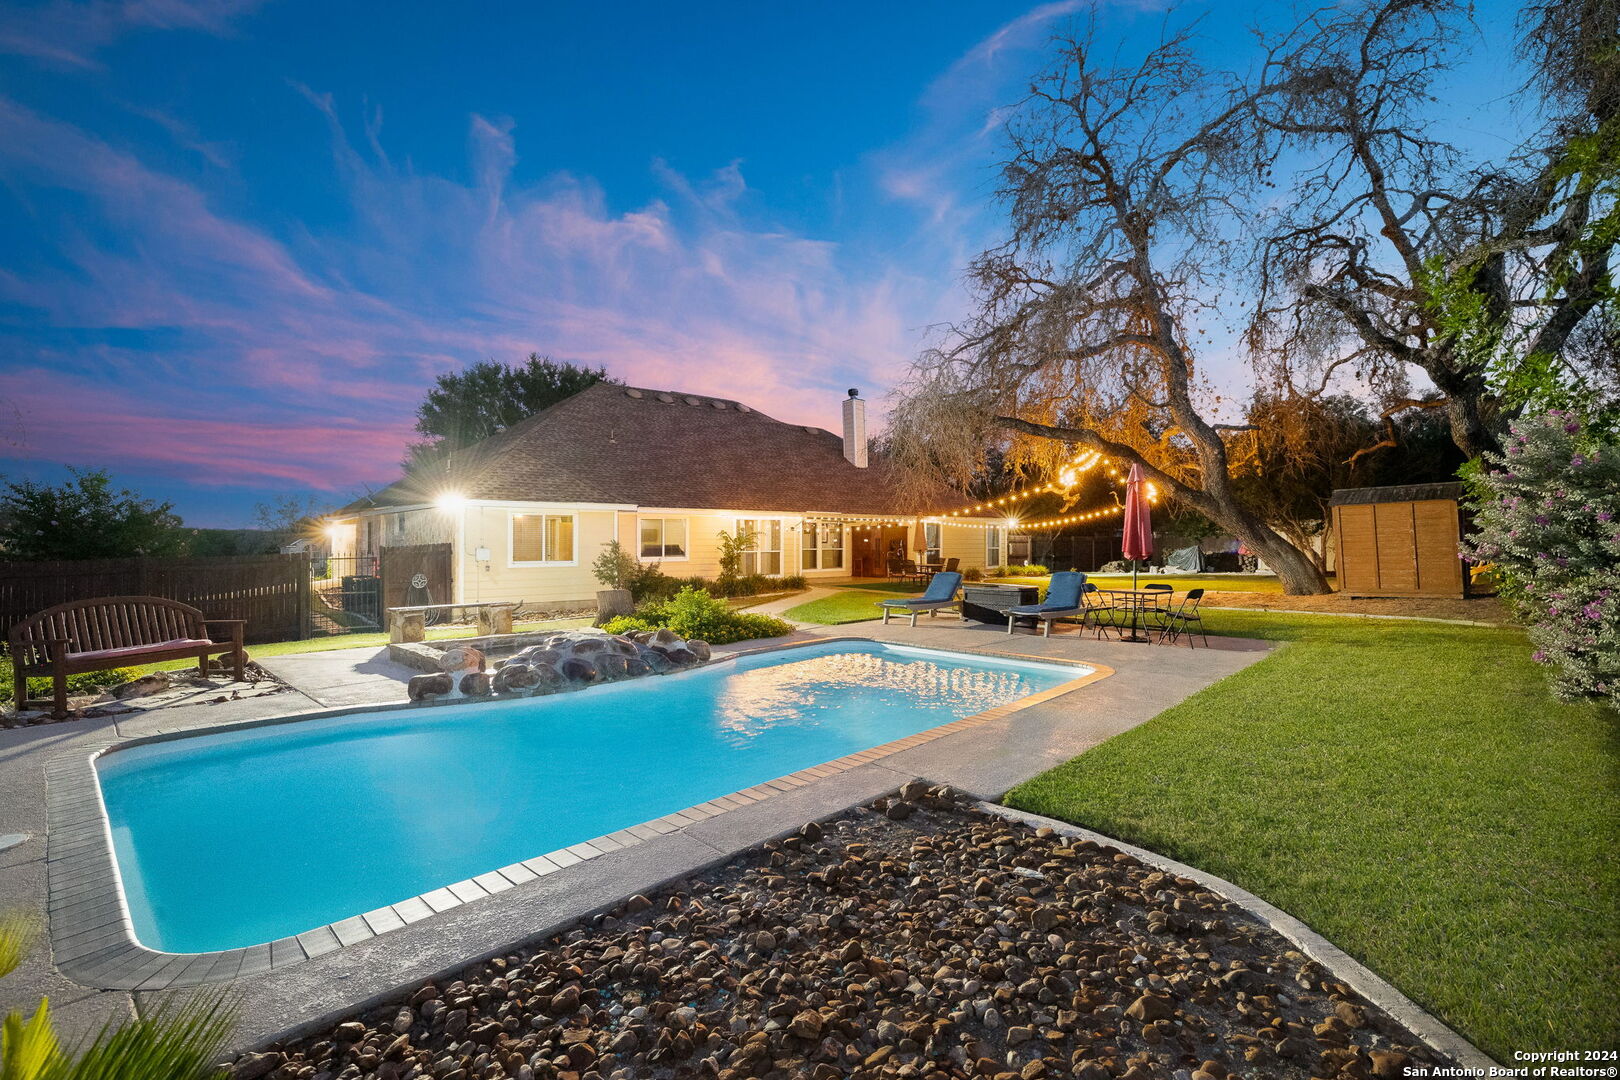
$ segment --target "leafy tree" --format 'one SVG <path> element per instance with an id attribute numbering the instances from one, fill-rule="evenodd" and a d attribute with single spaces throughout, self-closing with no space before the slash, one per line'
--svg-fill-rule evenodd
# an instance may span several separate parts
<path id="1" fill-rule="evenodd" d="M 106 471 L 73 471 L 73 479 L 56 487 L 25 480 L 8 482 L 0 493 L 0 549 L 8 559 L 23 561 L 65 560 L 186 555 L 189 537 L 171 503 L 150 501 L 129 490 L 114 491 Z"/>
<path id="2" fill-rule="evenodd" d="M 409 472 L 441 463 L 448 453 L 476 443 L 599 382 L 611 381 L 605 368 L 589 368 L 558 361 L 532 353 L 522 365 L 510 366 L 495 360 L 475 364 L 460 370 L 441 374 L 418 408 L 416 430 L 428 439 L 410 446 L 405 467 Z"/>
<path id="3" fill-rule="evenodd" d="M 1269 193 L 1281 194 L 1255 256 L 1260 299 L 1248 327 L 1254 358 L 1281 386 L 1316 393 L 1353 372 L 1387 404 L 1386 416 L 1412 407 L 1439 411 L 1466 457 L 1498 449 L 1506 424 L 1522 410 L 1587 399 L 1615 374 L 1611 352 L 1607 370 L 1589 345 L 1615 317 L 1614 259 L 1620 224 L 1620 0 L 1550 0 L 1526 8 L 1520 51 L 1536 72 L 1515 103 L 1519 112 L 1543 121 L 1516 149 L 1496 160 L 1470 163 L 1431 104 L 1466 32 L 1470 8 L 1459 0 L 1366 0 L 1309 18 L 1284 40 L 1268 42 L 1267 92 L 1253 99 L 1254 139 L 1271 140 L 1294 168 L 1280 177 L 1269 160 L 1258 174 Z M 1413 379 L 1433 384 L 1435 394 L 1413 394 Z"/>
<path id="4" fill-rule="evenodd" d="M 273 497 L 269 501 L 256 504 L 254 510 L 255 525 L 266 534 L 264 546 L 273 551 L 299 537 L 313 534 L 318 528 L 318 520 L 332 508 L 314 495 L 285 494 Z"/>
<path id="5" fill-rule="evenodd" d="M 1247 427 L 1218 422 L 1220 399 L 1198 379 L 1196 322 L 1236 262 L 1232 250 L 1233 205 L 1249 196 L 1270 149 L 1250 134 L 1250 115 L 1270 86 L 1245 87 L 1200 65 L 1186 31 L 1169 37 L 1138 63 L 1114 66 L 1113 51 L 1086 38 L 1061 42 L 1058 58 L 1008 124 L 1011 158 L 1003 165 L 1001 196 L 1009 211 L 1010 238 L 973 261 L 969 276 L 979 295 L 979 311 L 921 359 L 890 419 L 895 455 L 909 474 L 967 481 L 984 468 L 984 446 L 1005 443 L 1011 466 L 1050 477 L 1080 449 L 1141 466 L 1148 480 L 1173 500 L 1240 538 L 1276 570 L 1289 593 L 1326 593 L 1327 581 L 1314 562 L 1244 502 L 1233 481 L 1246 446 L 1233 438 Z"/>

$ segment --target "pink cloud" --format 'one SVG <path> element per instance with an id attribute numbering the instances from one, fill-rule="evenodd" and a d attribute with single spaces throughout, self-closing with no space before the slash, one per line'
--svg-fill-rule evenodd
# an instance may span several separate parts
<path id="1" fill-rule="evenodd" d="M 399 421 L 369 423 L 362 420 L 297 419 L 267 420 L 244 415 L 223 417 L 200 411 L 149 408 L 118 391 L 48 371 L 28 370 L 0 373 L 0 407 L 21 425 L 13 434 L 7 457 L 79 466 L 124 469 L 155 466 L 201 484 L 238 485 L 294 484 L 329 492 L 347 492 L 360 481 L 385 479 L 395 471 L 410 424 Z"/>

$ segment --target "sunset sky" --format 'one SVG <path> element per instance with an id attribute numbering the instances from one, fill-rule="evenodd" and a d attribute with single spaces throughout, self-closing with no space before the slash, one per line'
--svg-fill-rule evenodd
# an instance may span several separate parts
<path id="1" fill-rule="evenodd" d="M 60 479 L 68 466 L 108 468 L 120 484 L 171 501 L 192 525 L 247 525 L 253 504 L 275 494 L 313 492 L 334 505 L 395 477 L 417 403 L 434 374 L 483 359 L 517 360 L 533 351 L 605 367 L 624 382 L 739 398 L 780 419 L 832 427 L 845 386 L 881 401 L 934 327 L 962 313 L 961 267 L 999 233 L 992 206 L 999 109 L 1017 100 L 1079 2 L 1023 7 L 1003 2 L 849 3 L 388 4 L 174 0 L 51 0 L 0 6 L 0 449 L 5 476 Z M 1481 7 L 1476 62 L 1457 80 L 1459 137 L 1498 150 L 1515 132 L 1501 98 L 1510 88 L 1512 7 L 1492 3 Z M 1204 47 L 1214 59 L 1246 52 L 1245 26 L 1268 4 L 1205 2 Z M 1100 31 L 1140 50 L 1162 30 L 1161 4 L 1104 4 Z"/>

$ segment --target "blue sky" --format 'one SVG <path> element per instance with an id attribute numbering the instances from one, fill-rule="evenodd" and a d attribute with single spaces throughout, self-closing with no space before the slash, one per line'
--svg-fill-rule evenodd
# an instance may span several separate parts
<path id="1" fill-rule="evenodd" d="M 1078 3 L 564 4 L 345 4 L 235 0 L 53 0 L 0 4 L 0 457 L 0 473 L 57 480 L 68 466 L 108 468 L 121 483 L 174 502 L 192 525 L 246 525 L 254 503 L 277 493 L 314 493 L 334 504 L 394 477 L 421 393 L 437 372 L 486 358 L 516 360 L 531 351 L 604 366 L 625 381 L 740 398 L 784 420 L 833 426 L 843 387 L 888 392 L 931 331 L 964 311 L 961 267 L 998 232 L 992 207 L 997 110 L 1016 101 Z M 1475 63 L 1454 80 L 1458 128 L 1486 148 L 1500 140 L 1512 8 L 1483 5 Z M 1277 6 L 1238 1 L 1183 5 L 1177 17 L 1206 13 L 1204 49 L 1216 58 L 1245 54 L 1244 27 Z M 1157 38 L 1166 14 L 1146 0 L 1100 7 L 1099 32 L 1141 49 Z"/>

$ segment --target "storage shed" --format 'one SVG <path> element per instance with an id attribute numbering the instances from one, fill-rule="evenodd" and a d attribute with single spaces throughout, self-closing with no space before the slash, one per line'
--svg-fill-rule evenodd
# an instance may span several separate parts
<path id="1" fill-rule="evenodd" d="M 1335 490 L 1330 501 L 1337 552 L 1338 591 L 1351 596 L 1466 596 L 1468 579 L 1458 550 L 1464 527 L 1461 482 Z"/>

